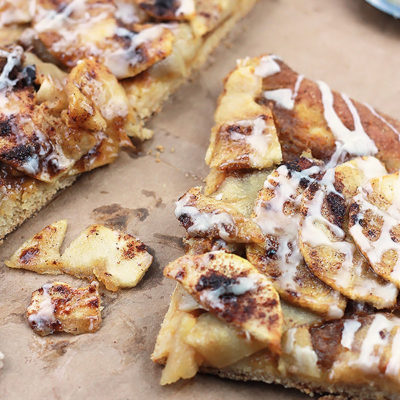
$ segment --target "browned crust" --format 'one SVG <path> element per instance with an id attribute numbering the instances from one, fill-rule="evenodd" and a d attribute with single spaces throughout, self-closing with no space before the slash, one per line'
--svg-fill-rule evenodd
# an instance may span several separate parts
<path id="1" fill-rule="evenodd" d="M 231 368 L 218 369 L 207 367 L 201 367 L 201 372 L 219 376 L 219 377 L 239 381 L 260 381 L 269 384 L 278 384 L 288 388 L 294 388 L 312 397 L 315 395 L 324 395 L 319 400 L 396 400 L 398 396 L 381 391 L 371 390 L 371 388 L 365 385 L 355 388 L 348 385 L 327 384 L 323 386 L 310 381 L 307 382 L 302 379 L 294 377 L 284 377 L 263 372 L 258 371 L 250 374 L 248 370 Z"/>

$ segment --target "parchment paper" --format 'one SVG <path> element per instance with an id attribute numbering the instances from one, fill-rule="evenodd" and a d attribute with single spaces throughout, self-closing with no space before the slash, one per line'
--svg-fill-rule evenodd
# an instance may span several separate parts
<path id="1" fill-rule="evenodd" d="M 67 243 L 87 225 L 96 221 L 118 226 L 140 237 L 152 250 L 156 260 L 138 287 L 115 294 L 103 293 L 104 319 L 100 332 L 78 336 L 62 335 L 40 338 L 29 328 L 24 316 L 31 292 L 45 283 L 59 279 L 79 285 L 85 282 L 62 276 L 55 277 L 8 269 L 0 263 L 0 349 L 5 355 L 5 367 L 0 373 L 0 399 L 111 399 L 115 400 L 138 399 L 235 399 L 252 398 L 293 400 L 305 398 L 297 392 L 259 383 L 238 383 L 203 375 L 168 387 L 159 386 L 161 368 L 149 361 L 159 327 L 167 308 L 174 283 L 162 278 L 162 266 L 183 253 L 180 242 L 183 231 L 173 216 L 174 202 L 188 187 L 201 184 L 207 172 L 203 159 L 208 142 L 217 98 L 222 88 L 222 78 L 232 69 L 237 58 L 271 52 L 279 54 L 294 68 L 312 78 L 318 78 L 360 100 L 365 101 L 394 116 L 400 117 L 400 23 L 374 9 L 362 0 L 261 0 L 253 11 L 236 29 L 230 39 L 215 52 L 209 64 L 178 92 L 151 123 L 156 133 L 154 139 L 144 144 L 141 155 L 134 157 L 124 154 L 112 165 L 85 175 L 72 187 L 64 191 L 47 207 L 6 239 L 0 250 L 1 263 L 25 240 L 47 224 L 62 218 L 70 220 Z M 163 146 L 164 152 L 156 156 L 156 146 Z"/>

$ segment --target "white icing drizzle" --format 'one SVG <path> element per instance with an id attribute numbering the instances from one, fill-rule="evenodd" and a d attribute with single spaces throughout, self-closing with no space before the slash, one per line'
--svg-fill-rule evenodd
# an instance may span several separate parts
<path id="1" fill-rule="evenodd" d="M 282 212 L 285 204 L 289 200 L 294 202 L 298 201 L 297 191 L 299 183 L 301 179 L 301 173 L 296 173 L 296 171 L 289 171 L 285 164 L 276 169 L 275 173 L 270 175 L 264 183 L 264 189 L 268 189 L 274 191 L 274 197 L 268 201 L 268 207 L 262 200 L 257 202 L 255 208 L 255 220 L 261 228 L 264 234 L 268 234 L 277 235 L 288 230 L 287 224 L 294 219 L 294 223 L 290 225 L 288 233 L 295 235 L 297 231 L 292 225 L 297 225 L 297 216 L 290 216 L 286 215 Z"/>
<path id="2" fill-rule="evenodd" d="M 268 153 L 269 148 L 271 140 L 271 136 L 266 133 L 267 125 L 263 117 L 260 116 L 253 120 L 243 120 L 232 123 L 242 127 L 251 127 L 251 134 L 247 135 L 234 131 L 231 133 L 230 138 L 234 141 L 243 141 L 249 146 L 251 150 L 249 154 L 249 159 L 252 165 L 259 165 L 263 163 L 263 160 Z"/>
<path id="3" fill-rule="evenodd" d="M 315 194 L 313 199 L 308 205 L 308 212 L 306 217 L 303 222 L 302 229 L 302 234 L 303 240 L 313 246 L 324 245 L 335 245 L 338 251 L 343 245 L 343 251 L 352 243 L 342 245 L 341 242 L 333 242 L 327 234 L 315 226 L 316 223 L 322 224 L 326 227 L 336 236 L 340 239 L 344 239 L 345 233 L 342 229 L 325 218 L 321 212 L 324 198 L 329 193 L 334 193 L 343 198 L 343 195 L 336 190 L 334 186 L 335 180 L 335 168 L 330 168 L 325 173 L 323 177 L 319 182 L 320 188 Z M 355 159 L 356 167 L 364 173 L 364 183 L 370 178 L 384 175 L 386 171 L 382 164 L 376 158 L 371 157 L 364 159 Z M 354 246 L 353 245 L 350 252 L 352 255 Z M 349 253 L 349 251 L 344 251 L 345 254 Z"/>
<path id="4" fill-rule="evenodd" d="M 254 276 L 250 275 L 246 277 L 241 277 L 237 278 L 237 282 L 229 286 L 229 290 L 236 296 L 239 296 L 244 294 L 250 291 L 254 291 L 258 288 L 257 279 L 257 275 Z"/>
<path id="5" fill-rule="evenodd" d="M 42 286 L 43 292 L 38 303 L 38 309 L 28 316 L 28 320 L 31 325 L 34 324 L 38 330 L 48 330 L 50 325 L 57 322 L 55 315 L 55 308 L 48 290 L 53 286 L 50 284 L 46 284 Z"/>
<path id="6" fill-rule="evenodd" d="M 298 268 L 303 265 L 303 257 L 300 251 L 298 241 L 298 229 L 300 222 L 300 216 L 298 213 L 290 214 L 285 214 L 284 211 L 285 204 L 289 202 L 295 207 L 299 207 L 302 197 L 302 191 L 298 191 L 301 179 L 306 179 L 313 180 L 312 175 L 317 174 L 321 171 L 321 167 L 317 166 L 313 166 L 303 171 L 288 170 L 287 166 L 282 165 L 272 174 L 267 179 L 264 184 L 264 188 L 273 191 L 274 196 L 266 202 L 260 199 L 256 202 L 254 210 L 255 215 L 254 220 L 260 227 L 264 235 L 271 235 L 277 243 L 277 249 L 275 261 L 280 273 L 278 277 L 274 278 L 275 283 L 284 290 L 296 292 L 301 292 L 301 285 L 296 278 L 298 272 Z M 333 292 L 328 312 L 329 318 L 341 318 L 343 315 L 343 310 L 338 307 L 335 301 L 339 301 L 340 296 L 338 292 Z M 314 305 L 320 301 L 312 296 L 307 296 L 307 302 Z"/>
<path id="7" fill-rule="evenodd" d="M 319 376 L 318 357 L 316 353 L 310 345 L 306 346 L 300 346 L 296 341 L 296 336 L 299 328 L 290 328 L 286 333 L 286 338 L 283 349 L 285 353 L 291 355 L 294 359 L 295 366 L 301 374 L 311 376 Z"/>
<path id="8" fill-rule="evenodd" d="M 339 164 L 343 162 L 346 156 L 346 152 L 343 148 L 343 144 L 337 141 L 335 143 L 335 150 L 328 162 L 326 164 L 325 169 L 327 170 L 332 169 Z"/>
<path id="9" fill-rule="evenodd" d="M 259 64 L 255 69 L 255 75 L 260 77 L 263 78 L 273 75 L 281 71 L 280 67 L 276 60 L 282 60 L 276 55 L 268 55 L 262 57 Z"/>
<path id="10" fill-rule="evenodd" d="M 6 63 L 4 66 L 0 75 L 0 90 L 8 89 L 13 87 L 17 83 L 18 79 L 13 80 L 9 78 L 9 75 L 13 69 L 21 64 L 21 58 L 23 54 L 23 49 L 19 46 L 15 46 L 11 52 L 1 49 L 0 50 L 0 57 L 6 58 Z"/>
<path id="11" fill-rule="evenodd" d="M 352 246 L 350 243 L 334 242 L 324 230 L 320 229 L 317 225 L 323 225 L 333 234 L 340 239 L 344 239 L 345 235 L 344 231 L 339 227 L 328 220 L 322 213 L 322 207 L 325 196 L 330 192 L 333 192 L 343 197 L 342 195 L 337 192 L 333 185 L 335 177 L 334 168 L 326 172 L 323 179 L 320 182 L 320 189 L 315 194 L 312 200 L 308 204 L 307 214 L 303 221 L 301 232 L 303 241 L 314 247 L 324 245 L 333 245 L 338 250 L 345 254 L 353 254 L 353 246 L 349 251 L 348 246 Z"/>
<path id="12" fill-rule="evenodd" d="M 373 107 L 366 103 L 363 104 L 369 109 L 369 110 L 373 115 L 379 119 L 385 124 L 398 136 L 398 137 L 400 141 L 400 132 L 389 122 L 373 108 Z"/>
<path id="13" fill-rule="evenodd" d="M 277 89 L 273 90 L 263 91 L 263 95 L 266 99 L 275 101 L 276 104 L 281 107 L 290 110 L 294 108 L 295 103 L 301 83 L 303 79 L 303 75 L 298 75 L 294 88 L 294 91 L 288 88 Z"/>
<path id="14" fill-rule="evenodd" d="M 391 356 L 388 364 L 385 371 L 386 374 L 389 375 L 398 377 L 400 370 L 400 327 L 398 324 L 396 327 L 396 333 L 393 338 L 391 348 Z"/>
<path id="15" fill-rule="evenodd" d="M 180 16 L 185 15 L 185 16 L 194 14 L 195 12 L 195 5 L 194 0 L 180 0 L 180 4 L 175 13 L 176 16 Z"/>
<path id="16" fill-rule="evenodd" d="M 276 257 L 281 274 L 276 280 L 283 289 L 290 290 L 298 290 L 298 285 L 295 280 L 297 270 L 297 266 L 301 263 L 303 258 L 299 250 L 297 239 L 297 235 L 300 218 L 299 214 L 291 215 L 286 215 L 283 211 L 285 205 L 288 201 L 298 206 L 301 199 L 301 194 L 297 193 L 298 188 L 301 180 L 319 172 L 320 168 L 315 166 L 300 172 L 290 170 L 284 165 L 278 167 L 274 174 L 269 175 L 264 184 L 264 188 L 273 191 L 274 195 L 267 203 L 261 199 L 256 204 L 254 210 L 255 215 L 254 220 L 260 227 L 264 235 L 274 235 L 278 241 L 278 247 Z"/>
<path id="17" fill-rule="evenodd" d="M 281 88 L 283 89 L 278 89 L 265 91 L 264 90 L 263 95 L 266 99 L 274 101 L 277 105 L 283 108 L 290 110 L 292 110 L 294 106 L 294 102 L 292 90 L 287 88 Z"/>
<path id="18" fill-rule="evenodd" d="M 354 356 L 358 355 L 357 359 L 352 358 L 347 361 L 347 366 L 352 368 L 356 367 L 361 371 L 367 374 L 383 375 L 383 374 L 399 378 L 400 366 L 400 319 L 392 316 L 390 319 L 384 314 L 379 313 L 369 317 L 371 321 L 353 319 L 353 320 L 345 320 L 341 343 L 343 347 L 351 351 Z M 330 378 L 334 378 L 336 370 L 341 367 L 341 362 L 336 361 L 331 371 Z M 357 334 L 360 343 L 353 347 L 353 344 Z M 388 354 L 390 356 L 385 368 L 383 364 L 387 359 Z"/>
<path id="19" fill-rule="evenodd" d="M 317 81 L 321 94 L 325 119 L 336 140 L 336 149 L 329 162 L 327 168 L 333 167 L 348 154 L 355 156 L 370 155 L 376 154 L 378 150 L 374 142 L 364 130 L 359 114 L 355 106 L 349 97 L 345 94 L 341 94 L 342 99 L 346 104 L 353 118 L 354 128 L 353 130 L 348 129 L 343 123 L 341 119 L 334 109 L 334 97 L 332 92 L 328 85 L 321 81 Z M 298 75 L 293 91 L 289 88 L 281 88 L 272 90 L 264 91 L 263 95 L 266 99 L 274 101 L 277 106 L 290 110 L 294 108 L 296 98 L 301 84 L 304 78 L 303 75 Z M 259 65 L 255 70 L 255 75 L 259 76 L 263 78 L 273 75 L 281 71 L 280 67 L 276 60 L 281 58 L 274 55 L 270 55 L 262 58 Z M 370 106 L 366 105 L 372 113 L 388 125 L 395 133 L 400 134 L 397 130 L 382 117 L 373 110 Z"/>
<path id="20" fill-rule="evenodd" d="M 376 314 L 374 317 L 372 322 L 362 343 L 359 357 L 354 361 L 349 363 L 357 366 L 364 371 L 373 373 L 378 371 L 379 364 L 385 347 L 389 342 L 391 336 L 390 334 L 392 330 L 398 323 L 387 318 L 382 314 Z"/>
<path id="21" fill-rule="evenodd" d="M 349 350 L 351 350 L 352 346 L 355 336 L 356 332 L 360 329 L 361 325 L 360 321 L 348 319 L 350 320 L 345 320 L 343 327 L 341 342 L 341 345 L 345 348 Z"/>
<path id="22" fill-rule="evenodd" d="M 390 277 L 396 282 L 400 282 L 400 244 L 392 239 L 391 233 L 396 226 L 400 225 L 400 174 L 397 183 L 394 187 L 393 204 L 385 211 L 380 209 L 369 202 L 368 197 L 369 192 L 368 187 L 361 188 L 353 199 L 359 205 L 359 219 L 362 219 L 364 214 L 368 211 L 372 211 L 373 214 L 380 216 L 383 220 L 383 224 L 380 233 L 379 238 L 374 241 L 369 240 L 363 233 L 361 225 L 357 223 L 352 226 L 349 231 L 352 236 L 360 248 L 367 256 L 371 264 L 376 264 L 381 262 L 382 258 L 387 251 L 392 250 L 397 254 L 397 260 L 390 273 Z"/>
<path id="23" fill-rule="evenodd" d="M 0 90 L 0 106 L 1 114 L 5 116 L 10 116 L 11 114 L 18 115 L 20 112 L 20 108 L 17 101 L 10 101 L 9 98 L 9 94 L 11 87 L 9 87 L 4 90 Z"/>
<path id="24" fill-rule="evenodd" d="M 28 160 L 24 161 L 23 165 L 22 163 L 21 165 L 21 169 L 27 173 L 29 175 L 36 175 L 39 171 L 39 158 L 37 154 L 32 154 Z"/>
<path id="25" fill-rule="evenodd" d="M 62 148 L 58 142 L 51 142 L 47 136 L 36 126 L 32 120 L 23 115 L 19 115 L 19 124 L 23 127 L 22 132 L 26 130 L 34 132 L 35 138 L 36 152 L 31 154 L 31 156 L 19 164 L 18 169 L 29 175 L 35 176 L 44 181 L 50 181 L 52 177 L 49 167 L 51 166 L 55 168 L 60 172 L 65 170 L 72 166 L 74 162 L 73 160 L 66 157 Z M 18 134 L 14 136 L 17 144 L 25 145 L 27 142 L 26 137 L 22 134 Z"/>
<path id="26" fill-rule="evenodd" d="M 302 241 L 312 247 L 327 246 L 342 254 L 344 257 L 340 270 L 336 270 L 334 277 L 335 283 L 339 289 L 343 293 L 349 296 L 348 290 L 351 288 L 352 293 L 363 298 L 367 297 L 372 294 L 387 302 L 388 305 L 392 304 L 398 292 L 395 286 L 391 283 L 383 284 L 377 280 L 368 278 L 358 279 L 362 275 L 363 261 L 361 256 L 356 264 L 353 256 L 357 250 L 353 242 L 347 241 L 345 232 L 338 226 L 330 222 L 322 213 L 322 208 L 325 197 L 331 192 L 343 198 L 342 194 L 336 191 L 334 186 L 335 178 L 335 168 L 327 170 L 322 180 L 319 182 L 320 186 L 319 190 L 315 193 L 312 200 L 308 202 L 307 214 L 302 221 L 300 232 Z M 364 183 L 370 178 L 374 176 L 380 176 L 386 172 L 384 168 L 377 159 L 370 157 L 364 160 L 361 159 L 356 161 L 356 165 L 364 174 Z"/>
<path id="27" fill-rule="evenodd" d="M 3 361 L 4 359 L 4 355 L 1 351 L 0 353 L 0 369 L 2 369 L 4 365 Z"/>
<path id="28" fill-rule="evenodd" d="M 210 230 L 217 229 L 219 236 L 223 239 L 229 239 L 229 237 L 237 231 L 236 225 L 231 215 L 225 212 L 220 212 L 216 211 L 210 212 L 206 212 L 200 211 L 194 206 L 187 205 L 190 200 L 190 194 L 188 193 L 176 202 L 175 214 L 176 218 L 186 215 L 191 219 L 192 225 L 186 230 L 190 234 L 207 234 Z M 227 227 L 229 227 L 229 233 Z"/>
<path id="29" fill-rule="evenodd" d="M 1 10 L 0 15 L 0 27 L 2 27 L 13 24 L 21 24 L 30 22 L 30 21 L 34 15 L 35 6 L 36 0 L 2 0 L 0 3 Z"/>
<path id="30" fill-rule="evenodd" d="M 130 39 L 130 44 L 128 48 L 121 47 L 117 48 L 106 48 L 104 51 L 104 63 L 110 70 L 114 74 L 118 77 L 123 77 L 127 75 L 130 67 L 140 61 L 140 57 L 136 53 L 136 49 L 141 45 L 147 42 L 153 41 L 161 37 L 163 30 L 163 26 L 156 25 L 145 29 L 137 33 L 128 30 L 122 27 L 116 27 L 115 34 L 120 37 L 126 37 Z"/>
<path id="31" fill-rule="evenodd" d="M 221 239 L 217 239 L 214 243 L 212 247 L 211 251 L 216 251 L 225 250 L 229 252 L 229 248 L 227 243 L 223 240 Z"/>
<path id="32" fill-rule="evenodd" d="M 302 82 L 304 78 L 305 77 L 301 74 L 300 73 L 297 77 L 294 88 L 293 99 L 296 99 Z"/>
<path id="33" fill-rule="evenodd" d="M 89 319 L 89 329 L 88 327 L 89 332 L 94 330 L 93 329 L 95 328 L 94 323 L 97 322 L 98 318 L 96 317 L 90 316 L 92 317 L 88 317 Z"/>
<path id="34" fill-rule="evenodd" d="M 93 5 L 86 0 L 72 0 L 60 13 L 55 9 L 48 9 L 38 6 L 36 12 L 36 22 L 32 28 L 38 33 L 56 32 L 61 38 L 52 44 L 51 50 L 73 56 L 77 49 L 87 52 L 95 57 L 103 55 L 104 51 L 98 47 L 98 42 L 92 38 L 88 41 L 87 37 L 91 29 L 97 25 L 102 24 L 117 12 L 116 5 L 109 3 L 96 3 L 96 14 L 92 13 Z M 117 44 L 114 49 L 120 50 L 120 46 Z M 106 49 L 110 52 L 112 49 Z"/>
<path id="35" fill-rule="evenodd" d="M 324 110 L 324 116 L 328 126 L 339 143 L 340 142 L 343 146 L 343 150 L 352 155 L 372 155 L 378 152 L 374 142 L 368 136 L 363 127 L 358 113 L 354 105 L 347 95 L 341 93 L 341 95 L 353 117 L 354 130 L 351 130 L 346 127 L 334 109 L 334 97 L 332 92 L 326 83 L 319 81 L 317 83 L 321 93 Z"/>
<path id="36" fill-rule="evenodd" d="M 139 22 L 139 19 L 135 5 L 126 0 L 114 0 L 115 6 L 116 4 L 117 9 L 115 13 L 115 17 L 125 24 L 131 24 Z"/>
<path id="37" fill-rule="evenodd" d="M 61 34 L 63 33 L 59 30 L 63 30 L 65 22 L 71 22 L 69 17 L 74 13 L 82 16 L 88 23 L 88 17 L 85 12 L 87 7 L 86 0 L 72 0 L 60 13 L 55 10 L 45 10 L 41 8 L 38 9 L 39 13 L 42 13 L 41 17 L 38 23 L 36 23 L 34 29 L 39 33 L 53 30 L 57 31 Z M 65 42 L 71 39 L 64 38 Z M 88 29 L 86 25 L 85 30 Z"/>
<path id="38" fill-rule="evenodd" d="M 363 180 L 363 184 L 367 183 L 367 181 L 373 178 L 384 176 L 387 172 L 387 171 L 383 164 L 379 160 L 374 157 L 369 157 L 365 158 L 359 158 L 353 159 L 358 169 L 362 172 L 364 176 Z"/>
<path id="39" fill-rule="evenodd" d="M 37 22 L 34 26 L 35 31 L 39 33 L 48 32 L 56 32 L 60 35 L 60 39 L 52 44 L 51 50 L 73 56 L 77 48 L 84 51 L 89 55 L 100 58 L 113 74 L 120 78 L 130 77 L 130 68 L 142 60 L 136 51 L 139 46 L 146 42 L 159 39 L 163 32 L 163 26 L 159 25 L 151 26 L 137 33 L 117 25 L 111 26 L 111 30 L 105 40 L 96 40 L 90 31 L 106 21 L 105 26 L 109 29 L 109 19 L 115 17 L 126 23 L 130 24 L 136 21 L 135 8 L 121 0 L 115 5 L 111 3 L 96 4 L 96 8 L 86 0 L 74 0 L 60 12 L 40 8 L 38 11 Z M 114 38 L 113 35 L 129 39 L 129 47 Z"/>
<path id="40" fill-rule="evenodd" d="M 342 318 L 344 314 L 344 310 L 339 308 L 336 304 L 331 304 L 329 307 L 327 315 L 330 318 L 334 319 L 338 319 Z M 332 293 L 335 298 L 335 300 L 339 300 L 340 294 L 339 292 L 335 291 Z M 318 301 L 317 299 L 316 302 Z"/>
<path id="41" fill-rule="evenodd" d="M 224 304 L 221 300 L 220 297 L 227 294 L 232 294 L 235 296 L 240 296 L 250 292 L 256 291 L 259 287 L 257 274 L 250 274 L 245 277 L 240 277 L 236 278 L 234 283 L 228 285 L 222 286 L 214 290 L 207 289 L 202 291 L 200 297 L 200 302 L 207 304 L 214 309 L 224 309 Z"/>

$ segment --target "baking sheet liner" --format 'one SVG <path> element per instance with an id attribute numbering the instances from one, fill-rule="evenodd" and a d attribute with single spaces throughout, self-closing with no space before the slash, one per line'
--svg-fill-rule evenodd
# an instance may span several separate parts
<path id="1" fill-rule="evenodd" d="M 40 399 L 169 399 L 261 398 L 279 400 L 290 400 L 306 398 L 302 394 L 273 385 L 234 382 L 204 375 L 166 387 L 159 386 L 161 368 L 149 360 L 160 324 L 167 309 L 174 283 L 162 278 L 162 267 L 183 253 L 180 239 L 183 233 L 173 214 L 174 200 L 192 185 L 200 185 L 207 172 L 204 159 L 217 98 L 222 88 L 222 79 L 234 66 L 237 58 L 269 52 L 277 53 L 290 65 L 307 76 L 328 82 L 331 86 L 394 116 L 400 117 L 400 23 L 374 9 L 362 0 L 339 0 L 331 1 L 309 0 L 261 0 L 249 16 L 236 27 L 230 38 L 214 53 L 206 67 L 176 93 L 160 114 L 149 123 L 156 133 L 154 139 L 144 144 L 140 155 L 123 154 L 114 164 L 87 174 L 79 179 L 77 183 L 60 194 L 54 201 L 5 240 L 0 250 L 0 260 L 4 261 L 27 239 L 47 224 L 66 217 L 69 222 L 66 244 L 90 223 L 101 222 L 118 227 L 138 236 L 150 247 L 155 259 L 147 275 L 136 288 L 117 293 L 103 292 L 104 319 L 100 332 L 75 336 L 61 334 L 42 338 L 31 332 L 24 315 L 31 293 L 45 283 L 60 280 L 78 285 L 86 283 L 67 276 L 46 276 L 0 266 L 0 349 L 5 355 L 5 365 L 0 374 L 0 398 L 5 400 Z"/>

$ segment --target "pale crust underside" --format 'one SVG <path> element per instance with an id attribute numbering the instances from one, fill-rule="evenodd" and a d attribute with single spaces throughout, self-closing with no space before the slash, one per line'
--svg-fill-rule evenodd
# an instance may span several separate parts
<path id="1" fill-rule="evenodd" d="M 375 400 L 379 398 L 390 400 L 394 400 L 398 397 L 395 395 L 389 395 L 383 392 L 372 391 L 368 386 L 362 386 L 355 388 L 349 385 L 345 385 L 329 384 L 319 385 L 311 381 L 307 381 L 301 378 L 291 377 L 283 377 L 278 373 L 274 374 L 266 369 L 255 370 L 246 366 L 243 360 L 240 364 L 222 369 L 208 368 L 201 368 L 203 372 L 217 375 L 222 378 L 226 378 L 241 381 L 260 381 L 270 384 L 274 383 L 282 385 L 287 388 L 295 388 L 309 395 L 332 393 L 332 395 L 320 398 L 320 400 L 342 400 L 346 399 L 357 400 Z"/>
<path id="2" fill-rule="evenodd" d="M 148 91 L 149 95 L 148 98 L 141 99 L 141 104 L 143 111 L 139 108 L 137 111 L 142 121 L 138 122 L 142 124 L 155 113 L 160 111 L 163 104 L 174 91 L 187 80 L 190 73 L 199 68 L 205 63 L 209 55 L 218 45 L 239 20 L 247 14 L 258 0 L 249 0 L 244 2 L 240 8 L 213 31 L 205 36 L 201 46 L 190 66 L 189 70 L 189 74 L 162 80 L 153 80 Z M 0 239 L 2 239 L 8 234 L 14 230 L 26 220 L 31 217 L 52 200 L 57 194 L 61 190 L 69 186 L 78 178 L 75 176 L 63 179 L 51 184 L 45 184 L 32 180 L 28 195 L 23 189 L 16 191 L 14 199 L 8 196 L 0 202 L 1 210 Z M 129 97 L 131 104 L 138 103 L 134 97 Z"/>

